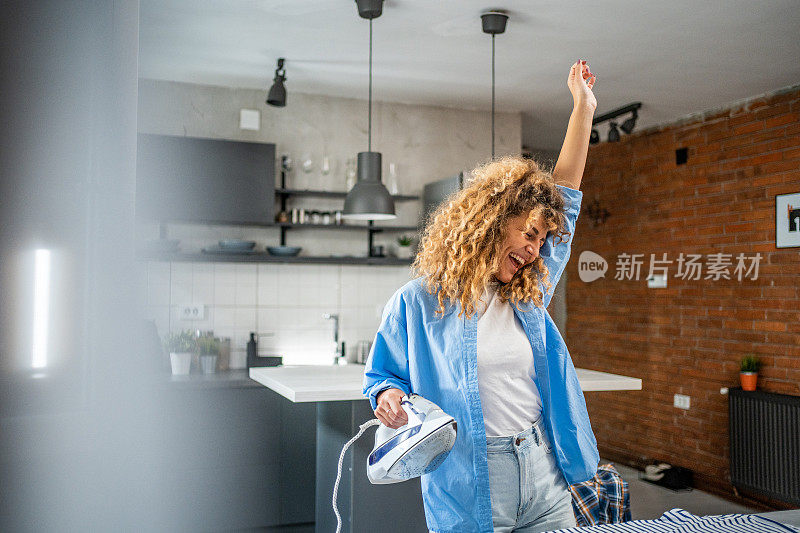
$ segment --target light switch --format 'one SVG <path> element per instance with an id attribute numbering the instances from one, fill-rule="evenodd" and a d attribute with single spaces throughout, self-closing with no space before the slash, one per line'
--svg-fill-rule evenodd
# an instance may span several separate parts
<path id="1" fill-rule="evenodd" d="M 663 274 L 654 274 L 647 279 L 648 288 L 667 288 L 667 276 Z"/>
<path id="2" fill-rule="evenodd" d="M 686 410 L 690 409 L 690 397 L 686 395 L 678 394 L 674 394 L 674 400 L 673 405 L 674 407 Z"/>
<path id="3" fill-rule="evenodd" d="M 252 109 L 240 109 L 240 129 L 257 131 L 260 130 L 260 111 Z"/>

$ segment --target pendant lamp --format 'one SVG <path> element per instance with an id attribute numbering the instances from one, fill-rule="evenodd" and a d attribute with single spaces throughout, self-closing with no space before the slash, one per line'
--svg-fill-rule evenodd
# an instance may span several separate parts
<path id="1" fill-rule="evenodd" d="M 482 27 L 483 32 L 492 35 L 492 64 L 491 68 L 492 76 L 492 97 L 491 120 L 491 155 L 493 160 L 495 156 L 495 36 L 505 32 L 507 22 L 509 18 L 507 14 L 501 11 L 490 11 L 481 15 Z"/>
<path id="2" fill-rule="evenodd" d="M 394 202 L 390 194 L 381 181 L 382 165 L 382 157 L 380 152 L 372 152 L 371 147 L 372 89 L 372 20 L 382 15 L 383 0 L 356 0 L 359 16 L 370 21 L 369 69 L 368 143 L 368 151 L 358 153 L 357 160 L 357 183 L 348 193 L 344 203 L 343 217 L 353 220 L 387 220 L 396 218 Z"/>

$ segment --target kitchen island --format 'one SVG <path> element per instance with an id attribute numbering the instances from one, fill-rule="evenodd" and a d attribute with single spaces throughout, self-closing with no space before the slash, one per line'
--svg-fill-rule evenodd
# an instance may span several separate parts
<path id="1" fill-rule="evenodd" d="M 361 394 L 364 365 L 330 366 L 291 366 L 250 368 L 250 378 L 295 403 L 317 402 L 316 461 L 316 532 L 336 531 L 336 519 L 331 504 L 338 460 L 343 445 L 357 433 L 361 424 L 374 417 L 370 404 Z M 344 460 L 338 496 L 338 507 L 342 520 L 342 532 L 376 531 L 389 532 L 426 531 L 419 479 L 388 485 L 371 485 L 366 476 L 366 459 L 373 446 L 374 431 L 370 429 L 352 445 Z M 576 372 L 583 391 L 609 391 L 642 390 L 641 379 L 578 368 Z"/>

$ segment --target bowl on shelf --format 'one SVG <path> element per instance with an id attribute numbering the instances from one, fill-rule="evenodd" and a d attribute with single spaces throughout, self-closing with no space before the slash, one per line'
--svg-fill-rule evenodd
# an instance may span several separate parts
<path id="1" fill-rule="evenodd" d="M 218 242 L 220 249 L 224 250 L 237 251 L 252 250 L 256 245 L 255 241 L 236 239 L 225 239 Z"/>
<path id="2" fill-rule="evenodd" d="M 266 249 L 270 255 L 288 257 L 293 256 L 297 256 L 301 250 L 301 247 L 287 246 L 268 246 Z"/>

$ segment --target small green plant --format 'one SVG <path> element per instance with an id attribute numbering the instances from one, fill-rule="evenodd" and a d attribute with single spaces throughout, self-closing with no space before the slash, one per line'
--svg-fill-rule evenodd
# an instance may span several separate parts
<path id="1" fill-rule="evenodd" d="M 761 365 L 761 362 L 757 356 L 749 355 L 742 358 L 740 368 L 740 372 L 758 372 Z"/>
<path id="2" fill-rule="evenodd" d="M 219 355 L 220 345 L 219 340 L 214 337 L 204 336 L 197 339 L 197 345 L 200 355 Z"/>
<path id="3" fill-rule="evenodd" d="M 406 235 L 405 235 L 398 237 L 397 241 L 400 246 L 406 247 L 411 245 L 412 243 L 412 238 Z"/>
<path id="4" fill-rule="evenodd" d="M 178 353 L 193 352 L 197 345 L 195 336 L 192 331 L 186 330 L 179 333 L 173 332 L 167 335 L 164 340 L 164 345 L 167 351 L 171 353 Z"/>

